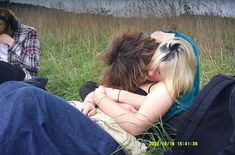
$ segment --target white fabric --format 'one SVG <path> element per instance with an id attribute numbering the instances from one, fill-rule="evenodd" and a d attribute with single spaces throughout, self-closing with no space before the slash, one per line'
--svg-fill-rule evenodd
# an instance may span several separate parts
<path id="1" fill-rule="evenodd" d="M 126 155 L 134 155 L 143 154 L 147 149 L 146 145 L 137 140 L 135 137 L 129 134 L 121 128 L 115 120 L 110 117 L 102 112 L 101 110 L 97 109 L 96 110 L 96 114 L 90 117 L 92 120 L 98 124 L 112 136 L 120 145 L 123 148 Z M 83 103 L 82 103 L 78 101 L 70 101 L 69 103 L 81 111 L 81 110 L 83 107 Z"/>
<path id="2" fill-rule="evenodd" d="M 0 60 L 6 62 L 8 62 L 8 45 L 1 43 L 0 44 Z"/>

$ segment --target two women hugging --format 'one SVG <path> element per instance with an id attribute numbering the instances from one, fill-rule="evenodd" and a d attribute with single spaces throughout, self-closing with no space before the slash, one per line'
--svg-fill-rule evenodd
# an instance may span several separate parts
<path id="1" fill-rule="evenodd" d="M 100 84 L 90 81 L 86 82 L 80 89 L 80 94 L 83 104 L 82 112 L 86 115 L 92 118 L 99 112 L 113 119 L 118 125 L 117 129 L 112 129 L 104 127 L 116 140 L 120 137 L 108 130 L 122 130 L 132 136 L 137 136 L 141 135 L 155 123 L 161 120 L 173 127 L 177 128 L 182 120 L 182 113 L 189 107 L 199 90 L 200 81 L 199 80 L 199 59 L 197 46 L 190 38 L 176 31 L 164 30 L 166 31 L 157 31 L 149 35 L 145 33 L 135 31 L 123 33 L 112 40 L 104 51 L 97 56 L 106 66 L 101 83 Z M 100 126 L 108 126 L 104 124 Z"/>

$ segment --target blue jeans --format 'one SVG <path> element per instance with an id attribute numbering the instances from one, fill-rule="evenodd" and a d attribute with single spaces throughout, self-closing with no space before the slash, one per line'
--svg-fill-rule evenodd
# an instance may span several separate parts
<path id="1" fill-rule="evenodd" d="M 80 154 L 87 155 L 94 155 L 98 154 L 103 155 L 113 153 L 119 146 L 115 140 L 105 131 L 99 126 L 79 111 L 60 98 L 43 90 L 22 82 L 11 81 L 0 84 L 0 154 L 7 155 L 15 154 L 22 155 L 36 155 L 40 154 L 45 155 L 58 155 L 62 154 L 71 155 L 76 155 Z M 115 154 L 124 154 L 120 151 Z"/>

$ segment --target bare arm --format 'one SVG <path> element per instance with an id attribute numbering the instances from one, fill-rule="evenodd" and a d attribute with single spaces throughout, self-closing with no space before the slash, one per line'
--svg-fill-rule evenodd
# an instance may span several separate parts
<path id="1" fill-rule="evenodd" d="M 133 106 L 134 106 L 135 109 L 139 109 L 143 102 L 145 97 L 147 96 L 145 96 L 136 94 L 128 91 L 117 89 L 109 88 L 105 87 L 105 94 L 111 99 L 116 102 L 120 103 L 124 103 L 129 104 Z"/>
<path id="2" fill-rule="evenodd" d="M 136 135 L 140 134 L 146 130 L 152 124 L 159 120 L 159 118 L 163 116 L 168 110 L 171 106 L 172 105 L 172 101 L 166 87 L 164 83 L 160 82 L 154 86 L 154 87 L 151 92 L 145 98 L 142 105 L 136 113 L 132 112 L 129 111 L 122 107 L 116 102 L 105 96 L 100 87 L 95 91 L 94 98 L 95 103 L 96 103 L 103 112 L 114 119 L 124 130 L 133 135 Z"/>
<path id="3" fill-rule="evenodd" d="M 139 109 L 141 106 L 146 97 L 147 96 L 140 95 L 133 93 L 132 93 L 124 90 L 120 92 L 119 99 L 120 102 L 127 103 L 133 106 L 137 109 Z"/>
<path id="4" fill-rule="evenodd" d="M 141 106 L 146 97 L 145 95 L 141 95 L 124 90 L 109 88 L 105 87 L 105 92 L 107 96 L 117 102 L 122 103 L 128 104 L 132 106 L 136 109 L 138 110 Z M 149 83 L 142 86 L 141 85 L 141 89 L 147 93 L 148 91 L 148 90 L 152 84 L 155 84 L 155 82 L 153 83 Z"/>

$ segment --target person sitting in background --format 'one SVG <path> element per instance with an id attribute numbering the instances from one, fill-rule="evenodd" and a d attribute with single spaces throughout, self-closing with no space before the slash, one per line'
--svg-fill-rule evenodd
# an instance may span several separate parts
<path id="1" fill-rule="evenodd" d="M 40 44 L 38 35 L 36 30 L 32 27 L 19 23 L 19 21 L 12 11 L 10 10 L 0 8 L 0 75 L 1 73 L 0 80 L 0 84 L 6 81 L 15 80 L 26 80 L 36 78 L 38 73 L 39 68 L 40 50 Z"/>

